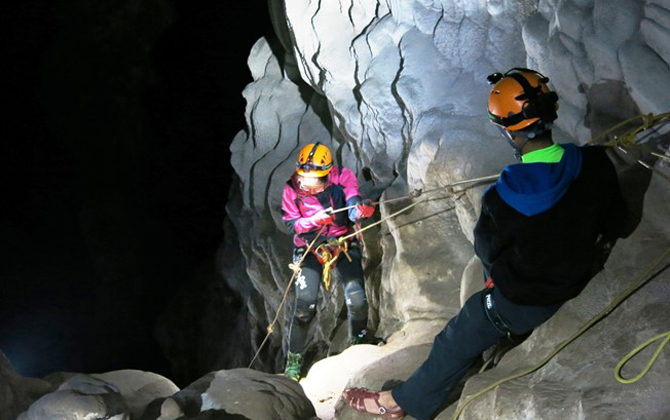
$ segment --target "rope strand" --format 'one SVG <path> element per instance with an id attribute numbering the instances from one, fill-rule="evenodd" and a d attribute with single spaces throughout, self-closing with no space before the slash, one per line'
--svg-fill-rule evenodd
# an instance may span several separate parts
<path id="1" fill-rule="evenodd" d="M 418 189 L 404 196 L 374 202 L 375 205 L 385 204 L 409 198 L 417 198 L 425 194 L 429 194 L 423 198 L 376 222 L 338 239 L 341 243 L 406 211 L 420 203 L 426 202 L 440 191 L 462 185 L 473 184 L 458 191 L 464 191 L 475 186 L 481 182 L 490 182 L 498 180 L 499 174 L 482 177 L 464 180 L 438 187 L 425 191 Z M 634 116 L 616 125 L 590 140 L 587 144 L 596 144 L 611 133 L 637 119 L 643 119 L 643 124 L 636 129 L 632 129 L 613 139 L 602 144 L 603 146 L 616 147 L 628 154 L 622 147 L 643 147 L 637 143 L 637 134 L 650 128 L 656 124 L 666 120 L 670 120 L 670 113 L 655 115 L 649 113 Z M 297 274 L 304 259 L 324 230 L 324 225 L 319 231 L 297 264 L 288 264 L 294 272 L 283 295 L 274 318 L 267 329 L 268 333 L 260 345 L 249 366 L 250 369 L 272 333 L 291 286 Z M 540 364 L 532 370 L 505 379 L 496 383 L 467 399 L 452 418 L 456 420 L 465 407 L 476 397 L 504 382 L 527 374 L 538 369 L 545 364 L 555 355 L 594 323 L 590 322 L 572 338 L 568 340 Z M 355 205 L 331 210 L 331 214 L 349 210 L 356 207 Z M 670 157 L 649 150 L 651 155 L 670 161 Z M 637 159 L 639 163 L 648 169 L 653 170 L 651 166 Z M 606 312 L 602 317 L 607 316 Z"/>
<path id="2" fill-rule="evenodd" d="M 424 194 L 429 193 L 467 184 L 476 184 L 482 182 L 490 182 L 498 179 L 499 175 L 491 175 L 487 176 L 459 181 L 425 191 L 420 189 L 416 189 L 406 195 L 389 199 L 373 202 L 374 205 L 386 204 L 389 203 L 410 198 L 417 198 Z M 352 209 L 358 206 L 357 204 L 331 210 L 332 214 Z"/>
<path id="3" fill-rule="evenodd" d="M 309 245 L 307 249 L 303 254 L 297 264 L 289 264 L 289 268 L 293 269 L 293 274 L 288 283 L 273 320 L 267 328 L 268 332 L 260 345 L 248 367 L 251 368 L 258 357 L 260 352 L 272 333 L 275 325 L 279 317 L 279 315 L 289 293 L 291 286 L 305 258 L 326 227 L 325 224 L 318 232 L 316 236 Z"/>

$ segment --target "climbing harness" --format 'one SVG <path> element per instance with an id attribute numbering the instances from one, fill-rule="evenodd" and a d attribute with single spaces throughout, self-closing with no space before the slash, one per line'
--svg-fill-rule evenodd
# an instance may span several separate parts
<path id="1" fill-rule="evenodd" d="M 468 405 L 478 397 L 495 388 L 503 383 L 525 376 L 538 370 L 545 365 L 563 349 L 573 342 L 585 332 L 608 315 L 625 300 L 632 294 L 661 273 L 669 267 L 667 265 L 653 275 L 649 275 L 670 255 L 670 247 L 668 247 L 658 259 L 634 281 L 632 285 L 621 293 L 604 309 L 590 320 L 580 329 L 559 345 L 547 356 L 534 366 L 525 369 L 519 372 L 499 380 L 477 392 L 467 397 L 462 404 L 458 406 L 451 419 L 456 420 Z M 656 358 L 657 354 L 655 354 L 652 361 L 648 364 L 648 368 L 645 369 L 640 377 L 650 368 Z M 660 353 L 661 345 L 656 353 Z M 628 359 L 624 358 L 624 363 Z M 636 377 L 634 380 L 640 379 Z M 668 341 L 666 340 L 663 345 Z"/>
<path id="2" fill-rule="evenodd" d="M 341 253 L 344 253 L 348 261 L 353 262 L 348 252 L 348 241 L 340 241 L 335 238 L 331 238 L 328 242 L 323 243 L 316 248 L 312 250 L 318 261 L 323 265 L 322 278 L 326 291 L 328 291 L 330 286 L 332 275 L 331 271 L 338 259 Z"/>

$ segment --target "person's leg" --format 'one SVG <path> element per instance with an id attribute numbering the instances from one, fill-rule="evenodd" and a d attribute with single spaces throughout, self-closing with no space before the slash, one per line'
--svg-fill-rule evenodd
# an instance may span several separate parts
<path id="1" fill-rule="evenodd" d="M 304 259 L 300 269 L 295 278 L 295 289 L 296 297 L 292 322 L 289 331 L 289 351 L 292 353 L 303 353 L 308 327 L 316 312 L 316 305 L 318 297 L 321 278 L 321 265 L 313 254 L 309 254 Z M 294 257 L 295 262 L 299 261 L 300 254 L 296 253 L 298 258 Z"/>
<path id="2" fill-rule="evenodd" d="M 543 323 L 556 313 L 561 308 L 562 304 L 542 306 L 520 305 L 510 301 L 500 292 L 498 288 L 494 288 L 492 295 L 496 308 L 497 312 L 512 334 L 520 336 L 529 333 L 535 328 Z"/>
<path id="3" fill-rule="evenodd" d="M 482 352 L 506 335 L 497 329 L 487 318 L 482 301 L 483 295 L 481 291 L 469 298 L 458 314 L 448 322 L 445 328 L 436 336 L 430 353 L 427 360 L 415 371 L 407 381 L 392 390 L 392 396 L 396 403 L 406 412 L 420 420 L 429 419 L 443 402 L 452 388 L 468 370 Z"/>
<path id="4" fill-rule="evenodd" d="M 453 387 L 469 369 L 483 351 L 511 332 L 519 335 L 527 333 L 550 317 L 559 309 L 560 305 L 544 306 L 527 306 L 514 304 L 502 296 L 497 289 L 493 289 L 491 300 L 487 303 L 487 290 L 480 291 L 471 297 L 460 311 L 436 337 L 432 350 L 424 364 L 403 384 L 393 389 L 391 393 L 379 399 L 390 406 L 396 403 L 404 410 L 420 420 L 429 419 L 441 405 Z"/>
<path id="5" fill-rule="evenodd" d="M 349 261 L 344 254 L 340 255 L 335 268 L 339 280 L 343 286 L 348 315 L 348 323 L 350 336 L 353 340 L 365 336 L 368 317 L 368 304 L 365 292 L 364 279 L 362 267 L 362 258 L 360 249 L 356 244 L 348 251 L 352 261 Z"/>
<path id="6" fill-rule="evenodd" d="M 318 298 L 319 288 L 319 284 L 321 280 L 321 266 L 315 256 L 310 254 L 303 261 L 300 271 L 296 274 L 295 281 L 295 287 L 296 297 L 293 316 L 289 330 L 289 345 L 286 366 L 284 375 L 293 379 L 299 380 L 302 366 L 304 347 L 309 325 L 316 312 L 316 303 Z M 298 262 L 301 256 L 301 252 L 294 252 L 294 263 Z"/>

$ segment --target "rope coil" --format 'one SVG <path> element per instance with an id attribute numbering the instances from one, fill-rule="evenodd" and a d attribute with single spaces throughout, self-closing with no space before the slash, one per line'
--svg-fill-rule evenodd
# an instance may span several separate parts
<path id="1" fill-rule="evenodd" d="M 634 349 L 621 359 L 615 368 L 614 375 L 617 381 L 623 384 L 631 384 L 639 380 L 648 372 L 658 357 L 663 348 L 670 340 L 670 330 L 651 338 Z M 632 378 L 626 379 L 621 376 L 621 370 L 626 363 L 638 353 L 651 344 L 661 339 L 665 339 L 660 344 L 644 368 L 639 374 Z"/>

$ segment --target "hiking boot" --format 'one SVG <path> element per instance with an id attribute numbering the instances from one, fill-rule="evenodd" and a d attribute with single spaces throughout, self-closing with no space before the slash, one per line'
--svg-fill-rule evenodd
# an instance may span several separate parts
<path id="1" fill-rule="evenodd" d="M 294 353 L 288 352 L 286 366 L 284 373 L 284 377 L 285 376 L 296 381 L 300 381 L 300 376 L 303 360 L 302 354 L 298 353 Z"/>

